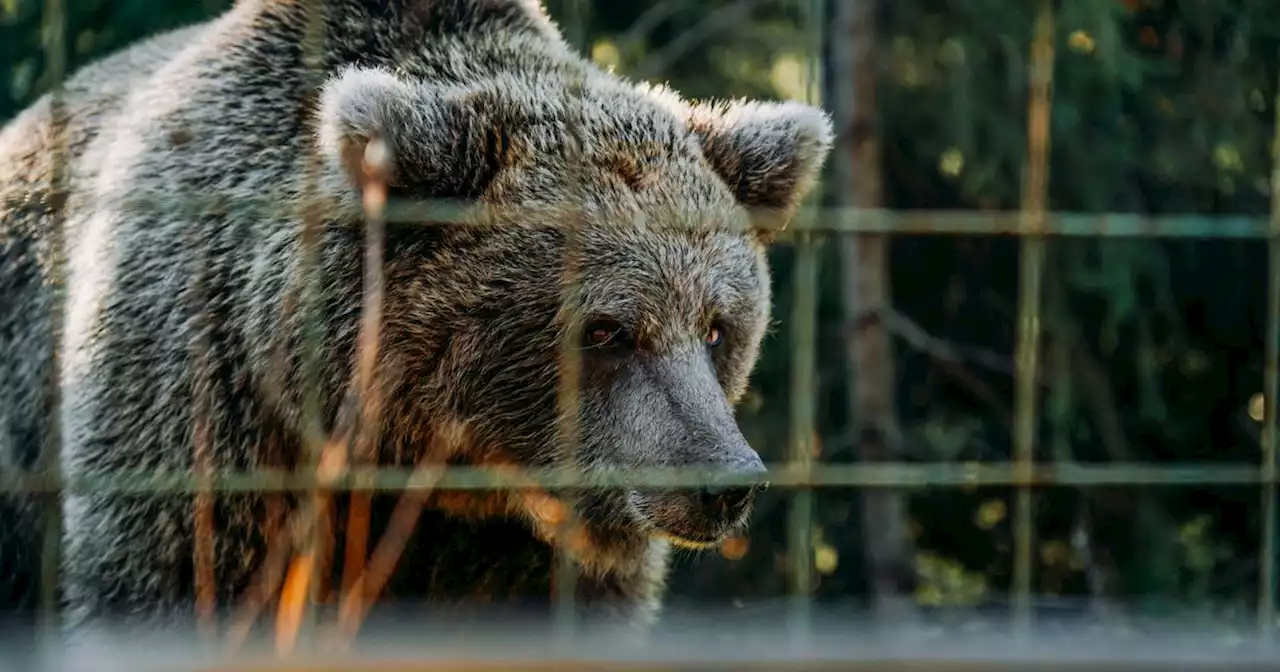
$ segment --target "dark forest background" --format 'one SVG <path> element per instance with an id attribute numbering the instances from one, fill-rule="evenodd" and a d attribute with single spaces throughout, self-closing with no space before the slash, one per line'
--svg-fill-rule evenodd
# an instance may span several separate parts
<path id="1" fill-rule="evenodd" d="M 1037 459 L 1065 462 L 1259 463 L 1267 272 L 1264 240 L 1096 238 L 1051 238 L 1047 264 Z M 1269 216 L 1280 48 L 1280 10 L 1257 0 L 1069 0 L 1054 9 L 1054 68 L 1048 208 L 1053 211 L 1191 216 L 1196 230 L 1211 234 L 1219 216 Z M 892 308 L 876 327 L 889 337 L 886 398 L 868 406 L 852 394 L 861 377 L 848 364 L 862 333 L 846 306 L 857 301 L 837 236 L 818 237 L 817 432 L 811 445 L 821 461 L 849 462 L 867 458 L 862 441 L 880 442 L 890 457 L 913 462 L 1003 462 L 1011 456 L 1019 243 L 1013 236 L 912 235 L 892 238 L 883 260 Z M 894 210 L 1009 211 L 1019 208 L 1027 150 L 1028 62 L 1037 3 L 1012 0 L 882 0 L 866 33 L 876 98 L 867 123 L 838 130 L 878 138 L 880 154 L 869 169 L 882 186 L 882 206 Z M 1170 605 L 1216 618 L 1247 615 L 1257 600 L 1262 505 L 1257 487 L 1043 489 L 1037 496 L 1034 588 L 1050 604 L 1121 604 L 1128 614 Z M 832 0 L 556 0 L 547 7 L 585 54 L 630 76 L 664 80 L 691 97 L 812 98 L 830 107 L 853 49 Z M 918 606 L 1000 605 L 1008 598 L 1013 562 L 1013 493 L 1005 488 L 932 488 L 899 493 L 902 515 L 862 516 L 864 501 L 853 490 L 821 489 L 814 494 L 811 591 L 820 600 L 864 599 L 886 589 L 866 560 L 870 551 L 890 560 L 897 587 Z M 680 560 L 672 599 L 731 605 L 789 592 L 787 492 L 774 487 L 762 503 L 749 539 L 723 555 Z M 68 0 L 67 50 L 72 68 L 161 30 L 202 19 L 227 7 L 228 0 Z M 770 337 L 741 421 L 768 462 L 785 461 L 790 452 L 793 246 L 782 243 L 774 252 L 778 326 Z M 0 121 L 12 116 L 46 89 L 41 1 L 0 0 Z M 834 203 L 867 173 L 841 173 L 836 157 L 825 202 Z M 816 93 L 805 89 L 807 73 L 821 74 Z M 877 418 L 856 418 L 857 408 L 876 408 Z"/>

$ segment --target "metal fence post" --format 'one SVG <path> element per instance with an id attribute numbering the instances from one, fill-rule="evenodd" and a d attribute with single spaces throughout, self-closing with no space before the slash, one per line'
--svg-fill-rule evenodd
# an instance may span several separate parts
<path id="1" fill-rule="evenodd" d="M 1268 637 L 1273 637 L 1276 629 L 1277 525 L 1277 398 L 1280 393 L 1280 91 L 1278 91 L 1273 133 L 1271 187 L 1271 211 L 1268 244 L 1269 277 L 1266 322 L 1264 385 L 1264 414 L 1261 441 L 1262 501 L 1262 523 L 1260 550 L 1260 590 L 1258 610 L 1259 624 Z"/>
<path id="2" fill-rule="evenodd" d="M 46 440 L 40 451 L 37 471 L 49 483 L 49 489 L 41 498 L 41 568 L 39 594 L 39 636 L 42 643 L 56 643 L 59 633 L 59 579 L 62 551 L 62 516 L 60 483 L 62 392 L 60 383 L 61 347 L 65 310 L 65 273 L 66 255 L 64 233 L 65 211 L 60 209 L 50 212 L 54 299 L 50 314 L 51 362 L 46 388 Z M 53 140 L 50 182 L 50 201 L 56 204 L 66 203 L 63 196 L 67 186 L 67 117 L 62 93 L 67 66 L 66 42 L 67 18 L 63 0 L 45 0 L 43 21 L 46 76 L 50 87 L 51 136 Z"/>
<path id="3" fill-rule="evenodd" d="M 1023 196 L 1022 248 L 1019 281 L 1019 299 L 1016 365 L 1016 398 L 1014 434 L 1014 458 L 1019 480 L 1015 513 L 1015 560 L 1014 573 L 1015 615 L 1019 631 L 1027 631 L 1031 615 L 1034 527 L 1033 499 L 1029 483 L 1034 465 L 1038 397 L 1037 388 L 1041 340 L 1042 290 L 1045 262 L 1043 223 L 1048 189 L 1048 168 L 1050 99 L 1053 74 L 1053 0 L 1041 0 L 1035 23 L 1030 67 L 1031 91 L 1028 109 L 1028 135 Z"/>

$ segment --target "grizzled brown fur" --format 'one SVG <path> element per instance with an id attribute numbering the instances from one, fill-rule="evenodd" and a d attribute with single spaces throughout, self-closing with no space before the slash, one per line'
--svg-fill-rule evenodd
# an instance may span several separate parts
<path id="1" fill-rule="evenodd" d="M 363 248 L 359 158 L 373 137 L 390 147 L 392 196 L 480 202 L 467 223 L 392 224 L 387 231 L 383 320 L 378 367 L 382 390 L 379 461 L 408 466 L 421 459 L 610 470 L 644 466 L 706 465 L 757 472 L 764 468 L 732 420 L 771 314 L 765 243 L 813 184 L 832 139 L 826 115 L 804 104 L 739 101 L 693 104 L 662 88 L 628 82 L 573 54 L 534 0 L 241 0 L 227 15 L 163 35 L 83 69 L 65 87 L 66 129 L 56 130 L 45 97 L 0 131 L 0 447 L 10 465 L 29 466 L 45 437 L 41 381 L 56 373 L 62 382 L 60 466 L 73 475 L 122 469 L 191 472 L 196 408 L 207 408 L 212 462 L 220 468 L 293 467 L 302 458 L 303 320 L 302 214 L 321 212 L 318 289 L 310 301 L 320 314 L 319 399 L 326 432 L 341 428 L 351 385 L 361 305 Z M 62 591 L 71 627 L 127 616 L 171 623 L 191 617 L 194 588 L 191 500 L 91 493 L 66 496 Z M 556 534 L 519 495 L 477 500 L 454 494 L 436 498 L 388 590 L 398 598 L 442 603 L 547 602 Z M 745 523 L 752 493 L 585 492 L 569 498 L 586 523 L 579 592 L 595 614 L 644 623 L 657 612 L 671 544 L 713 544 Z M 219 603 L 235 603 L 264 557 L 267 510 L 261 497 L 236 494 L 218 499 L 214 551 Z M 60 225 L 67 241 L 65 334 L 56 344 L 49 320 L 51 234 Z M 558 381 L 581 389 L 576 450 L 559 441 Z M 70 150 L 69 191 L 51 190 L 51 148 L 61 138 Z M 431 455 L 445 429 L 462 442 Z M 567 342 L 579 354 L 580 369 L 570 368 L 560 346 Z M 561 282 L 564 268 L 577 269 L 566 294 Z M 303 47 L 321 36 L 315 61 Z"/>

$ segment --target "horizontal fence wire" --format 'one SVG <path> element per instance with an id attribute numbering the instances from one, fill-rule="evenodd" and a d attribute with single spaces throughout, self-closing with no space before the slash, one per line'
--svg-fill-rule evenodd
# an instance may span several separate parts
<path id="1" fill-rule="evenodd" d="M 900 235 L 1024 236 L 1024 214 L 1021 210 L 997 211 L 892 210 L 876 208 L 813 206 L 802 206 L 793 217 L 797 223 L 803 218 L 811 222 L 804 230 L 818 233 L 880 233 Z M 1267 239 L 1271 234 L 1271 219 L 1265 216 L 1211 216 L 1188 214 L 1146 215 L 1114 212 L 1092 213 L 1045 211 L 1036 229 L 1036 234 L 1050 237 L 1216 239 Z M 563 207 L 528 204 L 482 204 L 443 199 L 428 200 L 391 197 L 386 202 L 384 218 L 387 225 L 485 225 L 497 221 L 518 220 L 556 222 L 566 213 Z M 162 200 L 137 197 L 125 199 L 121 211 L 205 214 L 212 212 L 235 212 L 262 217 L 267 227 L 274 216 L 284 223 L 297 213 L 296 206 L 285 205 L 278 199 L 267 196 L 236 199 L 191 194 L 169 196 Z M 651 222 L 653 227 L 708 227 L 707 221 L 698 219 L 699 211 L 689 210 L 686 214 L 673 209 L 669 220 Z M 794 224 L 783 230 L 779 243 L 793 243 L 786 235 L 801 229 Z M 776 211 L 746 209 L 748 215 L 769 217 Z"/>
<path id="2" fill-rule="evenodd" d="M 205 488 L 222 493 L 275 493 L 301 491 L 319 485 L 330 491 L 478 490 L 500 488 L 687 488 L 705 485 L 746 486 L 759 482 L 755 477 L 691 468 L 637 468 L 624 471 L 572 473 L 551 469 L 502 469 L 462 465 L 408 468 L 350 468 L 337 475 L 320 475 L 305 471 L 265 469 L 194 474 L 123 470 L 63 477 L 55 481 L 39 475 L 6 476 L 0 480 L 0 491 L 123 494 L 196 494 Z M 954 487 L 1111 487 L 1127 485 L 1182 487 L 1203 485 L 1234 486 L 1280 484 L 1280 476 L 1257 465 L 1167 465 L 1146 463 L 1085 465 L 1079 464 L 1037 464 L 1028 469 L 1015 463 L 838 464 L 817 462 L 811 465 L 780 464 L 769 467 L 768 486 L 783 488 L 885 487 L 890 488 Z"/>

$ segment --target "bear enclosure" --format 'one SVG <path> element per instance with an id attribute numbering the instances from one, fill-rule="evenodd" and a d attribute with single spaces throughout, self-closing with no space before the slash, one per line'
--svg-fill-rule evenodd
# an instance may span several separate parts
<path id="1" fill-rule="evenodd" d="M 743 96 L 808 100 L 831 113 L 837 135 L 823 181 L 771 249 L 775 321 L 737 419 L 771 471 L 748 532 L 701 556 L 677 555 L 667 596 L 669 615 L 640 654 L 618 654 L 602 635 L 583 638 L 566 617 L 544 642 L 504 633 L 460 643 L 398 632 L 386 650 L 415 669 L 566 669 L 689 669 L 898 669 L 924 661 L 939 669 L 1196 666 L 1218 669 L 1277 661 L 1277 401 L 1280 374 L 1280 13 L 1270 0 L 643 0 L 547 0 L 547 9 L 576 49 L 625 76 L 664 82 L 691 98 Z M 203 468 L 199 419 L 192 475 L 122 474 L 106 483 L 63 479 L 50 450 L 30 474 L 0 473 L 4 490 L 45 502 L 39 572 L 0 579 L 0 598 L 56 621 L 60 490 L 193 494 L 198 602 L 218 652 L 247 636 L 247 620 L 273 610 L 275 646 L 309 669 L 340 669 L 310 656 L 354 632 L 393 565 L 425 492 L 456 488 L 733 484 L 723 475 L 666 471 L 608 476 L 425 466 L 411 471 L 380 469 L 363 460 L 370 437 L 310 436 L 312 467 L 296 473 L 212 473 Z M 8 120 L 78 67 L 145 36 L 224 11 L 227 0 L 6 0 L 0 3 L 0 50 L 5 62 L 0 119 Z M 210 491 L 309 491 L 296 538 L 272 552 L 260 592 L 237 605 L 213 604 Z M 370 491 L 405 493 L 386 533 L 365 539 L 355 555 L 365 572 L 337 598 L 313 581 L 328 497 Z M 365 191 L 367 226 L 361 344 L 375 345 L 384 283 L 380 268 L 385 227 L 448 219 L 455 205 L 389 203 L 375 174 Z M 140 669 L 136 642 L 95 652 L 97 669 Z M 164 669 L 213 669 L 216 663 L 176 652 Z M 573 567 L 564 562 L 555 600 L 572 600 Z M 361 357 L 353 387 L 369 393 L 372 358 Z M 383 660 L 376 648 L 351 660 Z"/>

